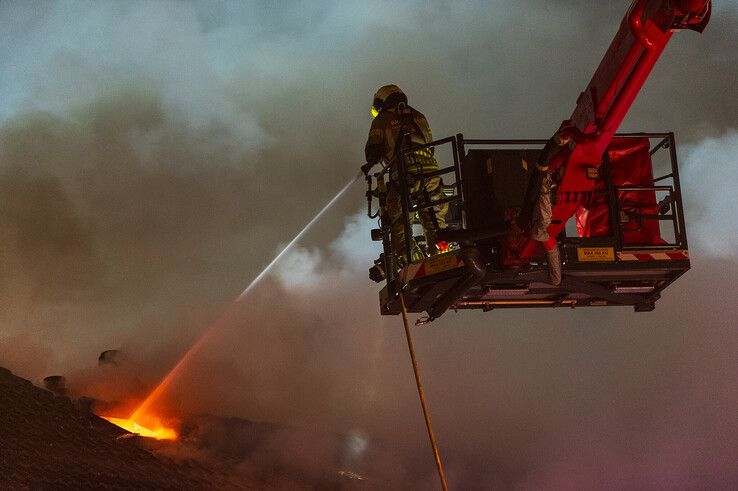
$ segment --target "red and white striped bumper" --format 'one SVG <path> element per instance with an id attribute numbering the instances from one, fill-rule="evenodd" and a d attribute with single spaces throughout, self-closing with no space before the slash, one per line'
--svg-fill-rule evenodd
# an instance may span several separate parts
<path id="1" fill-rule="evenodd" d="M 617 255 L 619 261 L 643 261 L 666 260 L 685 260 L 689 259 L 688 250 L 675 250 L 673 251 L 660 252 L 652 251 L 638 251 L 618 252 Z"/>

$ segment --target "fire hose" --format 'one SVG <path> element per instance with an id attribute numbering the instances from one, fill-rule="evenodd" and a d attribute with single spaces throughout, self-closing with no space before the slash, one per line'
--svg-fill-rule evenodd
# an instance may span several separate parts
<path id="1" fill-rule="evenodd" d="M 399 294 L 403 322 L 410 356 L 425 422 L 434 456 L 442 489 L 448 491 L 445 475 L 433 429 L 421 381 L 413 344 L 407 315 L 407 311 L 403 292 L 401 290 Z"/>

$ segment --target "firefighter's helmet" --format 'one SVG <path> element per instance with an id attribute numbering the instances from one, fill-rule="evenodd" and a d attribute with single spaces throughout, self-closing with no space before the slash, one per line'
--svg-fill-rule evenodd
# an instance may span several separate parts
<path id="1" fill-rule="evenodd" d="M 407 98 L 401 88 L 396 85 L 390 84 L 392 85 L 386 85 L 378 89 L 373 98 L 371 109 L 372 117 L 376 117 L 383 108 L 390 107 L 400 102 L 404 102 L 407 103 Z"/>

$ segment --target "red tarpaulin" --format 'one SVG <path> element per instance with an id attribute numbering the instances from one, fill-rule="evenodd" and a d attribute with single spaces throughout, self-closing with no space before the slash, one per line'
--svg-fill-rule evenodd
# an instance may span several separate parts
<path id="1" fill-rule="evenodd" d="M 649 187 L 654 185 L 651 159 L 649 154 L 650 146 L 648 138 L 616 138 L 612 140 L 607 150 L 613 184 L 617 187 L 644 186 Z M 666 242 L 661 238 L 658 220 L 653 220 L 638 218 L 637 215 L 657 215 L 658 207 L 655 191 L 618 191 L 617 195 L 621 212 L 628 216 L 628 222 L 622 223 L 623 241 L 627 244 L 636 244 L 660 245 Z M 604 180 L 600 180 L 596 183 L 591 202 L 586 206 L 580 206 L 575 214 L 579 236 L 584 237 L 593 237 L 610 235 L 610 212 L 607 193 L 600 194 L 607 189 Z"/>

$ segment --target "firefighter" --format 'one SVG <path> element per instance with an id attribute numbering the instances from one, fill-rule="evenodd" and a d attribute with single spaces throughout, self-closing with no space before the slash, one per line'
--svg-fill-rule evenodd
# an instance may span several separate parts
<path id="1" fill-rule="evenodd" d="M 431 130 L 424 115 L 408 105 L 407 97 L 397 85 L 385 85 L 376 92 L 372 102 L 371 112 L 373 119 L 365 148 L 367 164 L 361 167 L 365 174 L 375 165 L 381 162 L 390 168 L 385 211 L 390 220 L 392 248 L 400 267 L 410 260 L 420 259 L 422 255 L 413 240 L 413 258 L 406 258 L 406 241 L 400 187 L 401 180 L 397 160 L 402 138 L 406 138 L 405 146 L 429 143 L 433 140 Z M 433 148 L 427 148 L 405 155 L 405 162 L 407 173 L 407 183 L 413 201 L 433 202 L 443 199 L 440 176 L 424 178 L 419 173 L 438 170 L 438 164 L 433 154 Z M 448 246 L 437 240 L 437 230 L 445 228 L 445 218 L 449 205 L 445 203 L 418 211 L 426 240 L 428 254 L 433 255 L 446 250 Z"/>

